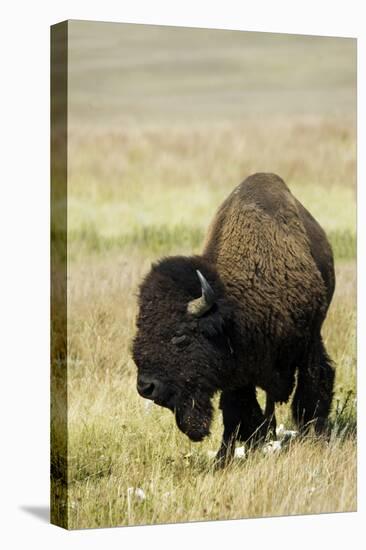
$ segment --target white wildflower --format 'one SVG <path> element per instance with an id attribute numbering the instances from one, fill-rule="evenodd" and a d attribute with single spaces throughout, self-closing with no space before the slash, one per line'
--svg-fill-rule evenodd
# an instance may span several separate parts
<path id="1" fill-rule="evenodd" d="M 138 500 L 142 501 L 146 499 L 146 496 L 143 490 L 144 489 L 138 488 L 140 487 L 135 488 L 133 487 L 129 487 L 127 490 L 127 495 L 130 500 L 131 497 L 135 497 Z"/>
<path id="2" fill-rule="evenodd" d="M 150 414 L 152 409 L 153 403 L 153 401 L 146 399 L 144 405 L 145 413 L 146 415 Z"/>
<path id="3" fill-rule="evenodd" d="M 285 429 L 283 424 L 280 424 L 276 430 L 276 434 L 279 439 L 281 440 L 285 439 L 286 440 L 291 439 L 297 436 L 298 435 L 298 431 L 291 430 L 287 430 Z"/>
<path id="4" fill-rule="evenodd" d="M 246 447 L 243 446 L 235 448 L 234 457 L 237 458 L 244 458 L 246 455 L 245 448 Z M 207 454 L 208 458 L 213 459 L 215 458 L 217 453 L 215 451 L 209 450 L 208 449 Z"/>
<path id="5" fill-rule="evenodd" d="M 276 452 L 280 451 L 282 446 L 281 441 L 269 441 L 263 448 L 263 453 L 266 454 L 272 454 Z"/>
<path id="6" fill-rule="evenodd" d="M 245 447 L 243 446 L 239 447 L 238 446 L 235 450 L 235 454 L 233 455 L 237 458 L 244 458 L 246 453 L 245 452 Z"/>
<path id="7" fill-rule="evenodd" d="M 277 437 L 281 437 L 285 431 L 284 424 L 280 424 L 276 429 L 276 433 Z"/>

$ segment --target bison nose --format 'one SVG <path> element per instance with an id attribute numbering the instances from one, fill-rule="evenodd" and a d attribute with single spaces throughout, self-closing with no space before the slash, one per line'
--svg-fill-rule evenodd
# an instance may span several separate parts
<path id="1" fill-rule="evenodd" d="M 153 400 L 158 396 L 160 383 L 154 379 L 147 379 L 140 376 L 137 383 L 137 388 L 138 392 L 142 397 Z"/>

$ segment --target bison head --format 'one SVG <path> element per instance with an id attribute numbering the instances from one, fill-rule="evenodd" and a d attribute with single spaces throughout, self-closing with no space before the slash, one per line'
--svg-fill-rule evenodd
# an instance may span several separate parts
<path id="1" fill-rule="evenodd" d="M 133 357 L 138 369 L 137 390 L 144 397 L 174 412 L 178 428 L 193 441 L 201 441 L 209 432 L 212 416 L 211 399 L 216 391 L 222 388 L 222 380 L 228 377 L 233 363 L 232 350 L 229 337 L 230 309 L 225 297 L 225 291 L 217 273 L 201 258 L 171 257 L 153 266 L 140 288 L 137 330 L 133 345 Z"/>

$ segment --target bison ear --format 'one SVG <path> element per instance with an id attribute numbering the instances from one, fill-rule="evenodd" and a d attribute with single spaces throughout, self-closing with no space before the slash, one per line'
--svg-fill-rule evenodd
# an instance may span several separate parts
<path id="1" fill-rule="evenodd" d="M 211 287 L 206 279 L 199 270 L 196 270 L 197 275 L 201 284 L 201 291 L 202 295 L 198 298 L 190 301 L 188 304 L 187 309 L 188 313 L 194 317 L 201 317 L 208 311 L 212 308 L 215 303 L 215 296 L 213 291 Z"/>
<path id="2" fill-rule="evenodd" d="M 199 320 L 199 327 L 202 333 L 209 339 L 216 338 L 223 334 L 224 330 L 224 320 L 220 312 L 216 309 L 212 314 L 206 316 Z"/>

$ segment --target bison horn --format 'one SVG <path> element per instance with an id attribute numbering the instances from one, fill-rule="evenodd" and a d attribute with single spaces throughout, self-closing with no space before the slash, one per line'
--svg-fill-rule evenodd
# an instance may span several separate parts
<path id="1" fill-rule="evenodd" d="M 205 278 L 198 269 L 196 272 L 200 281 L 201 285 L 202 294 L 199 298 L 192 300 L 188 303 L 187 309 L 188 313 L 195 317 L 201 317 L 205 313 L 211 309 L 215 302 L 215 296 L 213 291 L 211 287 Z"/>

